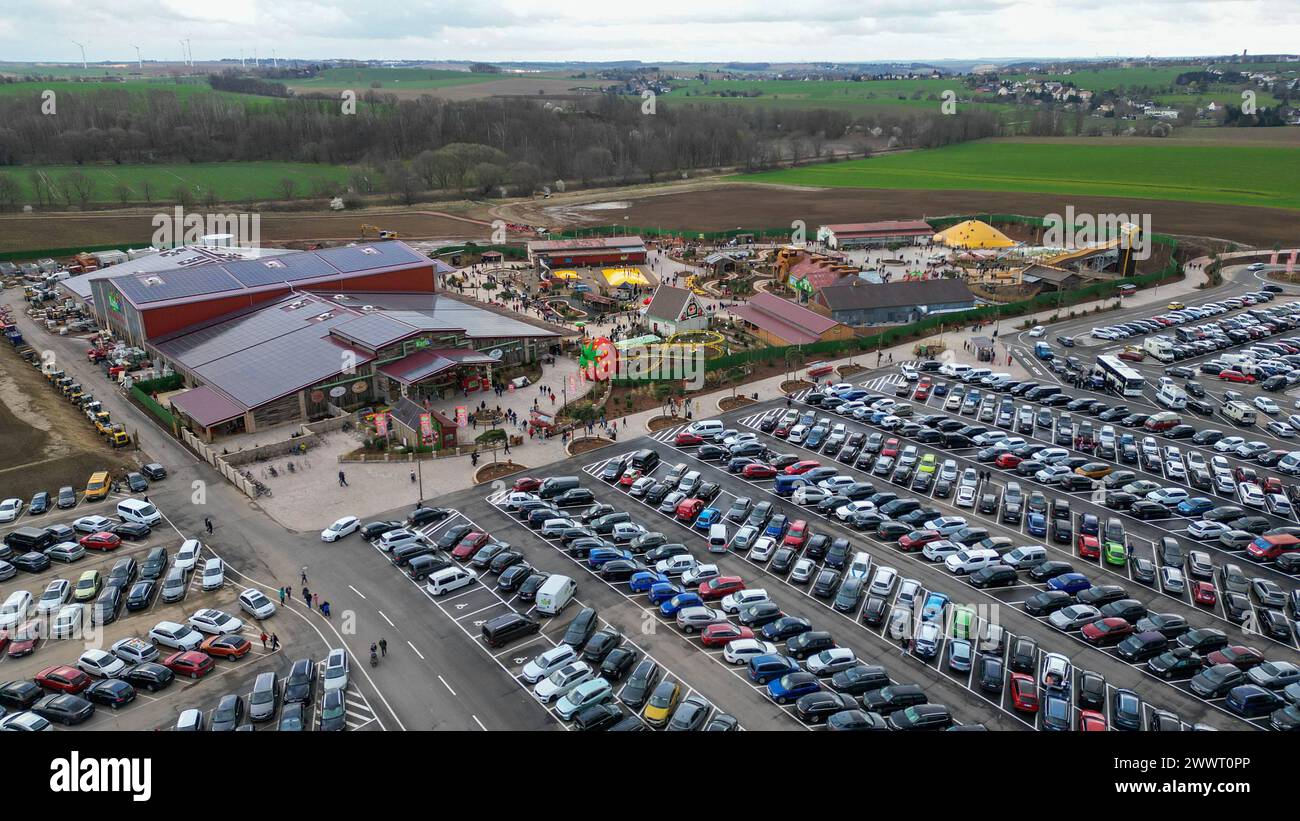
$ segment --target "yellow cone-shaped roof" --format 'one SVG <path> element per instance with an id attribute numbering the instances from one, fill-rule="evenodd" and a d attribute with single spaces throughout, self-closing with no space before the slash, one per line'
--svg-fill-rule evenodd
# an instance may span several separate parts
<path id="1" fill-rule="evenodd" d="M 966 220 L 935 234 L 934 241 L 951 247 L 981 249 L 1013 247 L 1017 243 L 987 223 L 977 220 Z"/>

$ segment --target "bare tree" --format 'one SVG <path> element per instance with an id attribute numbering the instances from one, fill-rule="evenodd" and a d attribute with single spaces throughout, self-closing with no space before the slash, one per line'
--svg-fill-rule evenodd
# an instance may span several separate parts
<path id="1" fill-rule="evenodd" d="M 5 210 L 16 209 L 21 193 L 21 188 L 16 180 L 11 175 L 7 174 L 0 174 L 0 210 Z"/>
<path id="2" fill-rule="evenodd" d="M 294 200 L 297 189 L 297 182 L 290 177 L 284 177 L 277 182 L 274 189 L 281 199 L 286 200 Z"/>

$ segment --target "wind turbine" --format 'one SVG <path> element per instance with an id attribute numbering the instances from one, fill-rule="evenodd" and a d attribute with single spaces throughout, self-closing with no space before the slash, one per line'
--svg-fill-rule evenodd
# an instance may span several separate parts
<path id="1" fill-rule="evenodd" d="M 189 61 L 188 63 L 192 68 L 193 64 L 193 60 L 192 49 L 189 38 L 186 38 L 185 43 Z"/>
<path id="2" fill-rule="evenodd" d="M 83 70 L 87 70 L 87 64 L 85 50 L 84 45 L 76 41 L 71 41 L 78 45 L 81 51 L 83 66 Z"/>
<path id="3" fill-rule="evenodd" d="M 137 52 L 137 58 L 138 68 L 142 69 L 142 59 L 140 47 L 137 45 L 133 45 L 133 46 Z"/>

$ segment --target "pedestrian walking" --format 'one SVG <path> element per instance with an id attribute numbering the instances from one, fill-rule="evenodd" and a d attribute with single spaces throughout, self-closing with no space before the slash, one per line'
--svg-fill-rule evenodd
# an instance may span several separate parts
<path id="1" fill-rule="evenodd" d="M 327 618 L 331 617 L 330 616 L 330 606 L 328 601 L 326 601 L 321 603 L 320 609 L 322 614 Z"/>
<path id="2" fill-rule="evenodd" d="M 279 642 L 278 635 L 272 632 L 271 637 L 271 649 L 273 652 L 279 650 Z"/>
<path id="3" fill-rule="evenodd" d="M 301 581 L 305 586 L 308 580 L 307 575 L 307 566 L 303 566 L 300 572 L 301 577 Z"/>
<path id="4" fill-rule="evenodd" d="M 302 589 L 302 595 L 303 599 L 309 608 L 311 607 L 312 603 L 312 599 L 311 594 L 308 588 L 305 585 Z"/>
<path id="5" fill-rule="evenodd" d="M 378 643 L 380 649 L 381 655 L 386 657 L 387 642 L 385 638 L 381 638 Z"/>
<path id="6" fill-rule="evenodd" d="M 413 469 L 410 473 L 410 481 L 415 484 L 417 480 L 416 473 Z"/>
<path id="7" fill-rule="evenodd" d="M 262 631 L 260 635 L 261 642 L 264 648 L 267 649 L 268 640 L 269 638 L 265 631 Z"/>
<path id="8" fill-rule="evenodd" d="M 292 588 L 286 585 L 283 589 L 286 597 L 289 601 L 292 599 Z"/>
<path id="9" fill-rule="evenodd" d="M 213 525 L 210 517 L 204 516 L 204 524 L 207 534 L 211 535 L 213 532 Z"/>
<path id="10" fill-rule="evenodd" d="M 478 452 L 471 452 L 471 460 L 472 466 L 477 466 L 479 459 Z"/>
<path id="11" fill-rule="evenodd" d="M 318 593 L 312 593 L 312 604 L 318 606 L 319 604 L 319 597 Z"/>
<path id="12" fill-rule="evenodd" d="M 338 473 L 338 479 L 340 487 L 346 487 L 348 485 L 344 471 L 340 470 Z"/>
<path id="13" fill-rule="evenodd" d="M 280 587 L 278 590 L 280 604 L 282 607 L 285 603 L 286 596 L 284 587 Z"/>

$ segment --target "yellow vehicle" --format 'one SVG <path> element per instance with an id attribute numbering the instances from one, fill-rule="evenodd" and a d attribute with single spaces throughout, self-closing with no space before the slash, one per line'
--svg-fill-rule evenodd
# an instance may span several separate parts
<path id="1" fill-rule="evenodd" d="M 98 500 L 106 497 L 110 488 L 110 480 L 108 471 L 99 471 L 92 474 L 87 483 L 84 499 L 89 500 Z"/>
<path id="2" fill-rule="evenodd" d="M 74 590 L 73 597 L 75 601 L 89 601 L 95 599 L 102 588 L 102 576 L 99 570 L 87 570 L 80 576 Z"/>
<path id="3" fill-rule="evenodd" d="M 55 384 L 61 379 L 65 377 L 66 375 L 64 371 L 60 369 L 50 370 L 45 371 L 45 375 L 48 381 Z"/>
<path id="4" fill-rule="evenodd" d="M 65 376 L 59 379 L 54 383 L 56 388 L 61 395 L 66 395 L 67 388 L 73 384 L 73 378 Z"/>
<path id="5" fill-rule="evenodd" d="M 382 229 L 377 226 L 369 224 L 363 224 L 361 227 L 361 239 L 366 239 L 368 232 L 372 233 L 381 239 L 395 239 L 401 237 L 398 232 Z"/>
<path id="6" fill-rule="evenodd" d="M 661 681 L 655 688 L 642 711 L 642 717 L 653 726 L 661 727 L 667 724 L 681 697 L 681 686 L 675 682 L 667 681 Z"/>
<path id="7" fill-rule="evenodd" d="M 109 413 L 105 411 L 101 411 L 96 413 L 93 419 L 95 425 L 98 433 L 102 435 L 106 435 L 111 431 L 112 427 Z"/>
<path id="8" fill-rule="evenodd" d="M 109 443 L 114 448 L 127 446 L 131 444 L 131 439 L 129 435 L 121 425 L 113 425 L 107 435 Z"/>
<path id="9" fill-rule="evenodd" d="M 68 395 L 69 400 L 74 403 L 80 405 L 82 400 L 85 395 L 84 392 L 79 385 L 75 385 L 70 391 Z"/>
<path id="10" fill-rule="evenodd" d="M 1177 301 L 1171 301 L 1167 306 L 1167 310 L 1181 310 L 1186 307 L 1184 303 Z"/>

